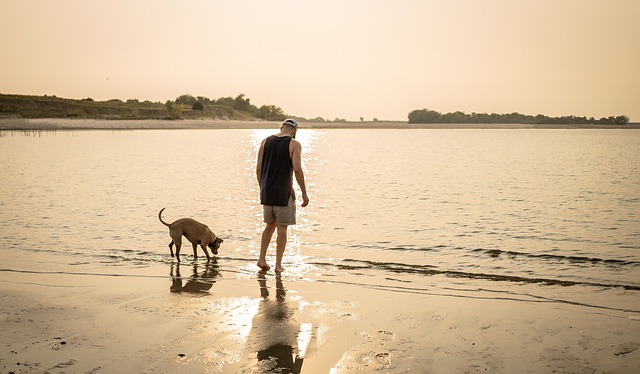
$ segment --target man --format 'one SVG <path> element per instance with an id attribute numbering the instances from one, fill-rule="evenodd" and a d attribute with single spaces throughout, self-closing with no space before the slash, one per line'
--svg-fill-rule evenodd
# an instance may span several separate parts
<path id="1" fill-rule="evenodd" d="M 283 271 L 282 261 L 287 241 L 287 226 L 296 224 L 296 217 L 295 194 L 293 188 L 293 174 L 302 192 L 302 207 L 306 207 L 309 202 L 306 190 L 305 180 L 301 162 L 301 144 L 294 139 L 298 129 L 298 124 L 295 120 L 287 119 L 282 123 L 280 132 L 263 140 L 259 149 L 256 170 L 257 178 L 260 188 L 260 199 L 263 206 L 264 221 L 266 226 L 262 234 L 260 253 L 257 266 L 266 272 L 270 267 L 266 261 L 266 253 L 274 232 L 277 230 L 276 247 L 276 259 L 275 272 L 279 273 Z"/>

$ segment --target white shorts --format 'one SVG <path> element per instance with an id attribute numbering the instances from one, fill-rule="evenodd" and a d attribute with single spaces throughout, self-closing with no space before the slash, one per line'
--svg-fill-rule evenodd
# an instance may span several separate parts
<path id="1" fill-rule="evenodd" d="M 270 223 L 275 219 L 278 225 L 296 225 L 296 207 L 294 199 L 290 198 L 287 206 L 275 206 L 263 205 L 264 223 Z"/>

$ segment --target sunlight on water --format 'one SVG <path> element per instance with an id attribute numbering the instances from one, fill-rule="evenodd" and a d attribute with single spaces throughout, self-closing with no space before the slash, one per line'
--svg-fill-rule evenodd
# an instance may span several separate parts
<path id="1" fill-rule="evenodd" d="M 303 153 L 313 153 L 313 148 L 321 130 L 305 129 L 302 127 L 296 132 L 296 140 L 300 142 L 303 148 Z M 256 155 L 262 141 L 271 135 L 277 134 L 280 131 L 277 129 L 256 129 L 254 130 L 250 130 L 250 138 L 252 139 L 254 151 Z"/>
<path id="2" fill-rule="evenodd" d="M 209 314 L 225 316 L 225 318 L 219 322 L 219 330 L 225 333 L 226 339 L 229 340 L 226 344 L 227 350 L 226 354 L 220 358 L 226 364 L 239 361 L 242 357 L 241 353 L 243 348 L 246 344 L 253 326 L 252 322 L 259 309 L 260 299 L 246 297 L 244 298 L 232 298 L 217 300 L 209 304 L 206 310 Z"/>
<path id="3" fill-rule="evenodd" d="M 305 357 L 310 342 L 312 337 L 312 331 L 313 325 L 310 323 L 301 323 L 300 330 L 298 334 L 298 349 L 301 357 Z"/>
<path id="4" fill-rule="evenodd" d="M 284 262 L 289 277 L 336 277 L 356 282 L 362 276 L 414 285 L 429 282 L 507 282 L 640 288 L 640 214 L 639 131 L 633 130 L 307 130 L 302 127 L 296 135 L 303 148 L 303 163 L 311 204 L 306 208 L 297 207 L 299 224 L 291 227 Z M 219 254 L 220 272 L 233 271 L 241 276 L 254 273 L 263 224 L 255 171 L 259 142 L 279 129 L 265 130 L 84 132 L 44 134 L 39 137 L 8 136 L 0 139 L 0 166 L 3 171 L 0 218 L 5 248 L 15 254 L 5 265 L 25 263 L 26 254 L 54 254 L 57 262 L 31 265 L 52 268 L 65 262 L 74 266 L 119 266 L 124 263 L 141 267 L 160 262 L 170 263 L 167 228 L 157 221 L 158 210 L 167 207 L 162 217 L 167 221 L 189 216 L 206 224 L 224 241 Z M 275 244 L 271 243 L 269 262 L 273 264 Z M 185 261 L 193 261 L 189 250 L 184 250 Z"/>

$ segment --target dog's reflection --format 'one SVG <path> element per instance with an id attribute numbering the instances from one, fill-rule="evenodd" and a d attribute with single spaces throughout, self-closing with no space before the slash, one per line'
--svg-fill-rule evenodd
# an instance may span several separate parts
<path id="1" fill-rule="evenodd" d="M 214 261 L 204 264 L 204 269 L 200 270 L 201 264 L 195 262 L 193 265 L 192 275 L 186 279 L 186 284 L 180 272 L 180 264 L 171 264 L 170 275 L 172 279 L 172 284 L 169 291 L 177 293 L 183 292 L 199 294 L 202 293 L 206 293 L 210 290 L 220 274 L 218 264 Z"/>
<path id="2" fill-rule="evenodd" d="M 250 338 L 257 355 L 259 366 L 262 372 L 295 373 L 301 373 L 303 358 L 298 349 L 298 338 L 300 327 L 295 321 L 294 315 L 296 310 L 289 305 L 286 298 L 286 292 L 280 275 L 276 275 L 275 300 L 271 297 L 267 283 L 266 274 L 262 271 L 258 276 L 258 281 L 260 288 L 261 300 L 258 312 L 254 318 L 252 335 Z"/>

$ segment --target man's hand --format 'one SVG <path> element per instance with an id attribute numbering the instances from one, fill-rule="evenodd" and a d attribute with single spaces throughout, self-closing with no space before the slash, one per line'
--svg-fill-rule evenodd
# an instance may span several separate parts
<path id="1" fill-rule="evenodd" d="M 309 198 L 307 194 L 305 193 L 302 194 L 302 199 L 303 201 L 301 206 L 304 207 L 306 207 L 309 203 Z"/>

